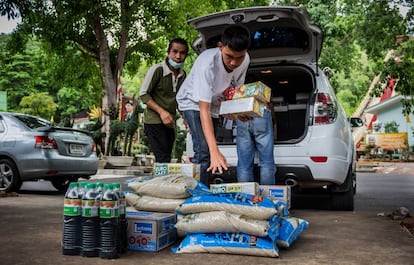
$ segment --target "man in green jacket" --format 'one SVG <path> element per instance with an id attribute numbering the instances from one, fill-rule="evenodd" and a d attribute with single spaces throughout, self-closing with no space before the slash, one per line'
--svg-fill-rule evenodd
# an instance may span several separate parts
<path id="1" fill-rule="evenodd" d="M 155 162 L 171 162 L 171 155 L 175 139 L 175 118 L 177 107 L 176 94 L 187 75 L 182 68 L 188 53 L 188 44 L 183 38 L 176 38 L 169 43 L 167 51 L 167 58 L 161 62 L 151 66 L 146 75 L 140 91 L 140 97 L 142 101 L 147 107 L 144 112 L 144 130 L 148 140 L 151 149 L 155 156 Z"/>

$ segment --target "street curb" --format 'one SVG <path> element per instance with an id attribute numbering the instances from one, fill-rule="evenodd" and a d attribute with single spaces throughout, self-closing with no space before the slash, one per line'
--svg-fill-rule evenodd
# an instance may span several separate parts
<path id="1" fill-rule="evenodd" d="M 145 170 L 139 167 L 127 167 L 129 168 L 109 169 L 98 169 L 98 170 L 96 174 L 91 176 L 90 179 L 97 179 L 116 178 L 124 178 L 135 177 L 149 174 L 144 172 L 146 171 Z"/>

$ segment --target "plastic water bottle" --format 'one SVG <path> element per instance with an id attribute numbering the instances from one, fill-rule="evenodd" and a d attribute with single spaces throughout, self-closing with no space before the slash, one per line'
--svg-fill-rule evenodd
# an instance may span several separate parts
<path id="1" fill-rule="evenodd" d="M 126 212 L 126 200 L 125 195 L 122 190 L 121 188 L 121 184 L 119 183 L 113 183 L 114 191 L 117 194 L 119 203 L 119 226 L 118 231 L 119 239 L 117 243 L 118 251 L 121 253 L 125 253 L 127 250 L 127 233 Z"/>
<path id="2" fill-rule="evenodd" d="M 83 182 L 78 182 L 79 186 L 78 192 L 79 190 L 79 195 L 80 201 L 82 200 L 83 196 L 84 195 L 86 191 L 86 187 L 88 183 L 89 182 L 81 181 Z M 80 208 L 82 211 L 82 204 Z"/>
<path id="3" fill-rule="evenodd" d="M 79 255 L 81 250 L 81 231 L 82 227 L 81 220 L 81 200 L 79 196 L 78 183 L 76 182 L 71 182 L 64 197 L 64 210 L 63 227 L 62 250 L 63 255 Z"/>
<path id="4" fill-rule="evenodd" d="M 96 185 L 93 183 L 88 183 L 86 186 L 86 190 L 82 198 L 82 243 L 81 256 L 88 257 L 95 257 L 99 256 L 99 231 L 99 197 L 96 191 Z"/>
<path id="5" fill-rule="evenodd" d="M 104 184 L 101 182 L 97 182 L 95 183 L 96 187 L 96 192 L 100 195 L 98 196 L 102 196 L 102 193 L 104 188 Z"/>
<path id="6" fill-rule="evenodd" d="M 113 184 L 105 184 L 100 202 L 100 208 L 99 212 L 100 222 L 100 254 L 99 254 L 101 258 L 114 259 L 119 257 L 116 244 L 117 240 L 118 231 L 117 226 L 119 216 L 118 211 L 118 199 L 113 189 Z"/>

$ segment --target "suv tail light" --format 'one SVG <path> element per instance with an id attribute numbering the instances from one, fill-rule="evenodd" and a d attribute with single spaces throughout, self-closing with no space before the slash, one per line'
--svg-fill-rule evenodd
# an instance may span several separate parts
<path id="1" fill-rule="evenodd" d="M 94 143 L 92 143 L 91 152 L 93 152 L 91 153 L 96 152 L 96 144 Z"/>
<path id="2" fill-rule="evenodd" d="M 35 148 L 46 149 L 57 149 L 57 145 L 56 141 L 52 138 L 47 136 L 35 136 Z"/>
<path id="3" fill-rule="evenodd" d="M 332 123 L 336 120 L 337 116 L 337 107 L 335 103 L 332 99 L 330 95 L 325 93 L 318 93 L 316 99 L 314 111 L 314 124 L 318 125 L 323 124 L 328 124 Z"/>

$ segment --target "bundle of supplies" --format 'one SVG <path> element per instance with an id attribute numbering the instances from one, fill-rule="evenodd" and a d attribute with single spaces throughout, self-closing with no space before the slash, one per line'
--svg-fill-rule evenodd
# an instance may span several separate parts
<path id="1" fill-rule="evenodd" d="M 128 224 L 127 237 L 128 235 L 128 249 L 136 251 L 144 251 L 155 252 L 165 248 L 175 243 L 177 235 L 177 230 L 175 226 L 177 216 L 175 213 L 176 208 L 191 196 L 188 190 L 209 190 L 206 186 L 197 180 L 192 176 L 181 174 L 169 174 L 165 175 L 166 171 L 158 170 L 158 175 L 137 177 L 133 179 L 126 181 L 129 191 L 124 192 L 128 206 L 126 216 Z"/>
<path id="2" fill-rule="evenodd" d="M 223 93 L 225 101 L 221 102 L 220 111 L 220 115 L 230 115 L 234 118 L 237 118 L 238 115 L 246 115 L 254 117 L 262 117 L 264 112 L 266 108 L 267 103 L 270 102 L 271 94 L 271 88 L 267 86 L 263 83 L 259 81 L 253 83 L 245 84 L 239 87 L 231 87 L 225 90 Z"/>
<path id="3" fill-rule="evenodd" d="M 276 200 L 274 198 L 258 196 L 257 183 L 229 183 L 224 184 L 211 185 L 209 192 L 192 191 L 192 196 L 183 202 L 177 209 L 177 222 L 175 226 L 179 236 L 185 236 L 178 246 L 172 249 L 174 253 L 219 253 L 274 257 L 279 257 L 279 247 L 285 248 L 290 247 L 308 225 L 308 221 L 290 216 L 286 201 Z M 250 193 L 240 192 L 240 189 Z"/>
<path id="4" fill-rule="evenodd" d="M 174 253 L 217 253 L 238 254 L 259 256 L 278 257 L 279 253 L 275 243 L 278 234 L 279 216 L 276 208 L 274 204 L 270 199 L 240 192 L 234 193 L 216 193 L 208 192 L 198 193 L 196 192 L 176 209 L 178 218 L 176 227 L 180 233 L 187 234 L 178 247 L 172 249 Z"/>

